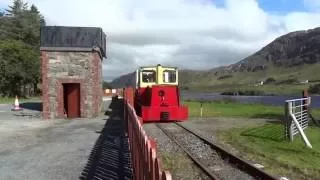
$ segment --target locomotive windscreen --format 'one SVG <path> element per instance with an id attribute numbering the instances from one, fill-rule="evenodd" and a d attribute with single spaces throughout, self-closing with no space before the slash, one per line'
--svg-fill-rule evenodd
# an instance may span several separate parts
<path id="1" fill-rule="evenodd" d="M 165 83 L 175 83 L 176 81 L 176 71 L 174 70 L 165 70 L 163 73 L 163 79 Z"/>

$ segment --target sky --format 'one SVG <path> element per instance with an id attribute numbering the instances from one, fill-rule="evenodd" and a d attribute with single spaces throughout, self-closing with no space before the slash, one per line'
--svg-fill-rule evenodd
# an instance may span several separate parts
<path id="1" fill-rule="evenodd" d="M 103 75 L 106 80 L 111 80 L 116 77 L 134 71 L 138 66 L 160 64 L 165 65 L 176 66 L 182 69 L 200 69 L 204 70 L 235 63 L 257 51 L 278 37 L 289 32 L 310 29 L 320 26 L 320 0 L 89 0 L 25 0 L 26 2 L 35 4 L 46 19 L 47 25 L 66 26 L 88 26 L 101 27 L 107 35 L 107 54 L 108 58 L 103 60 Z M 13 2 L 9 0 L 0 0 L 0 10 Z"/>

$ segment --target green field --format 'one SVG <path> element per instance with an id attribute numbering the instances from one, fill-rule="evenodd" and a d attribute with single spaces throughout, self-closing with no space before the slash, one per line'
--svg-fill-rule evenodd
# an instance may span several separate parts
<path id="1" fill-rule="evenodd" d="M 302 179 L 320 177 L 320 128 L 316 127 L 311 127 L 307 129 L 306 134 L 310 141 L 314 149 L 307 149 L 298 134 L 295 138 L 293 143 L 287 141 L 284 137 L 284 125 L 277 123 L 265 123 L 264 125 L 258 124 L 242 128 L 236 128 L 218 131 L 217 134 L 218 138 L 223 142 L 232 146 L 232 147 L 243 153 L 245 152 L 244 158 L 252 160 L 265 166 L 265 170 L 273 174 L 289 177 L 291 179 Z M 229 117 L 238 118 L 251 118 L 282 119 L 284 115 L 284 107 L 280 106 L 271 106 L 259 104 L 241 104 L 228 100 L 204 102 L 203 105 L 203 117 Z M 194 101 L 185 101 L 182 103 L 189 107 L 189 112 L 191 117 L 200 117 L 200 102 Z M 314 109 L 312 112 L 315 117 L 320 117 L 320 109 Z"/>
<path id="2" fill-rule="evenodd" d="M 247 152 L 244 156 L 247 159 L 251 159 L 265 166 L 265 170 L 273 174 L 289 177 L 289 179 L 316 179 L 316 177 L 320 177 L 320 128 L 312 127 L 306 130 L 306 134 L 313 147 L 312 149 L 306 148 L 303 142 L 299 136 L 294 137 L 294 141 L 292 143 L 284 139 L 284 126 L 279 124 L 268 124 L 258 127 L 250 128 L 232 129 L 218 133 L 220 139 L 236 148 L 242 152 Z"/>
<path id="3" fill-rule="evenodd" d="M 278 119 L 282 119 L 284 115 L 284 106 L 274 106 L 259 104 L 244 104 L 235 102 L 228 100 L 221 100 L 223 101 L 218 101 L 204 102 L 202 108 L 203 106 L 203 117 L 232 117 L 255 118 Z M 185 101 L 182 103 L 189 107 L 189 117 L 200 117 L 200 111 L 201 103 L 198 101 Z M 313 109 L 312 114 L 316 117 L 320 117 L 320 109 Z"/>

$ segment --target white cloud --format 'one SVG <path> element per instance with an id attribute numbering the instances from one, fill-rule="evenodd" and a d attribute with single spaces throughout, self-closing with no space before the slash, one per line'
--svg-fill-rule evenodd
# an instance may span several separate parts
<path id="1" fill-rule="evenodd" d="M 286 16 L 284 20 L 286 24 L 286 28 L 291 31 L 302 30 L 306 29 L 307 28 L 318 27 L 320 24 L 320 13 L 316 13 L 298 12 L 293 12 L 295 13 L 290 13 L 290 14 Z"/>
<path id="2" fill-rule="evenodd" d="M 314 12 L 292 12 L 281 16 L 271 15 L 260 8 L 256 0 L 226 0 L 224 7 L 218 7 L 213 4 L 214 0 L 110 0 L 93 0 L 89 1 L 83 0 L 29 0 L 37 5 L 39 9 L 45 16 L 50 25 L 81 26 L 95 26 L 102 27 L 108 36 L 108 59 L 104 61 L 104 77 L 113 77 L 133 71 L 136 67 L 141 65 L 163 63 L 170 65 L 178 65 L 185 68 L 208 69 L 221 65 L 225 65 L 236 62 L 258 50 L 278 36 L 291 31 L 312 28 L 320 25 L 320 13 Z M 320 1 L 316 0 L 307 3 L 318 7 Z"/>

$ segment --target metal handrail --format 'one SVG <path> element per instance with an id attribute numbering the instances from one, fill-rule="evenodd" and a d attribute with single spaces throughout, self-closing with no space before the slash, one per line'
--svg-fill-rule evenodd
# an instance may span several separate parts
<path id="1" fill-rule="evenodd" d="M 284 102 L 289 102 L 298 101 L 309 100 L 311 98 L 308 97 L 306 98 L 301 98 L 295 99 L 287 100 Z"/>

